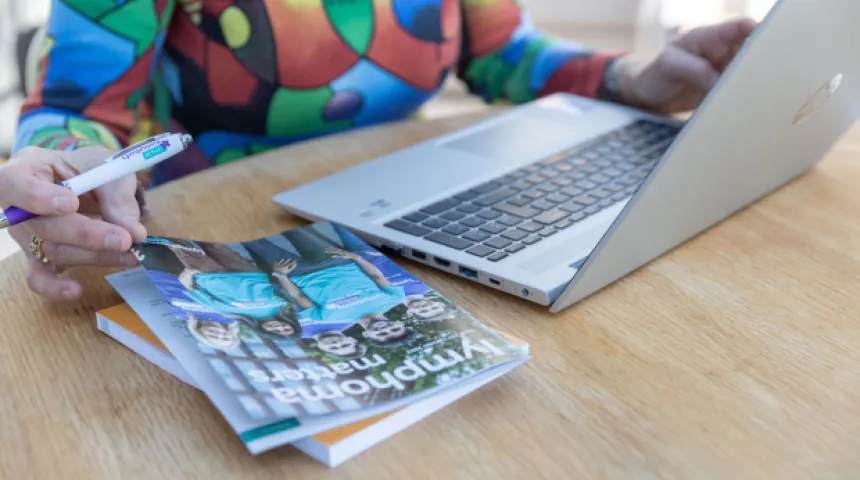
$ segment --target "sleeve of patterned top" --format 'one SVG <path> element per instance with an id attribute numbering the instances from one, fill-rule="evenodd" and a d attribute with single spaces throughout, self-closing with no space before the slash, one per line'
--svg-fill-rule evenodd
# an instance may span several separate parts
<path id="1" fill-rule="evenodd" d="M 163 43 L 167 27 L 175 5 L 175 0 L 52 0 L 50 16 L 38 79 L 33 91 L 23 105 L 16 135 L 15 150 L 28 146 L 59 150 L 69 150 L 96 144 L 116 149 L 127 143 L 146 94 L 150 73 Z"/>
<path id="2" fill-rule="evenodd" d="M 572 43 L 552 38 L 536 29 L 521 5 L 520 0 L 461 0 L 463 9 L 464 43 L 458 75 L 468 86 L 471 92 L 481 96 L 487 103 L 505 100 L 515 103 L 525 102 L 554 92 L 567 92 L 588 97 L 597 97 L 603 85 L 604 74 L 612 59 L 616 58 L 619 54 L 597 52 Z"/>

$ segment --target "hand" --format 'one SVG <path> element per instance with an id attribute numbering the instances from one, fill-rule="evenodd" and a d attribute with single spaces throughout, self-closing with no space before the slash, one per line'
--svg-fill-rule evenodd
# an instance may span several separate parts
<path id="1" fill-rule="evenodd" d="M 100 266 L 109 267 L 138 265 L 136 258 L 129 250 L 133 242 L 143 242 L 147 233 L 141 222 L 141 208 L 136 197 L 139 193 L 135 176 L 131 175 L 101 187 L 80 198 L 54 183 L 70 178 L 103 162 L 113 152 L 103 147 L 90 147 L 71 152 L 60 152 L 34 148 L 23 149 L 6 165 L 0 168 L 0 207 L 16 206 L 42 216 L 28 221 L 9 229 L 11 236 L 28 254 L 29 263 L 28 284 L 33 291 L 53 299 L 73 300 L 83 294 L 82 286 L 74 280 L 60 276 L 68 267 L 83 266 Z M 44 264 L 29 254 L 29 245 L 33 236 L 43 239 L 43 250 L 49 262 Z"/>
<path id="2" fill-rule="evenodd" d="M 331 255 L 336 258 L 345 259 L 356 260 L 360 258 L 360 256 L 356 254 L 339 248 L 333 247 L 328 247 L 325 251 Z"/>
<path id="3" fill-rule="evenodd" d="M 276 262 L 273 267 L 273 272 L 281 274 L 286 275 L 290 273 L 297 267 L 297 263 L 295 260 L 291 260 L 281 259 Z"/>
<path id="4" fill-rule="evenodd" d="M 653 62 L 643 66 L 628 58 L 621 59 L 620 93 L 625 102 L 636 107 L 649 109 L 668 114 L 695 110 L 713 87 L 722 73 L 754 29 L 757 23 L 747 18 L 693 30 L 670 43 Z"/>

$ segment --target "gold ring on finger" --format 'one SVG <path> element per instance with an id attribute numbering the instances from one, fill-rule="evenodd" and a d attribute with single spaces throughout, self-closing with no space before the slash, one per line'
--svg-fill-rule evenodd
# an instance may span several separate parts
<path id="1" fill-rule="evenodd" d="M 44 241 L 40 238 L 34 235 L 33 235 L 30 242 L 29 247 L 31 254 L 38 260 L 43 263 L 48 263 L 49 261 L 44 252 L 43 247 Z"/>

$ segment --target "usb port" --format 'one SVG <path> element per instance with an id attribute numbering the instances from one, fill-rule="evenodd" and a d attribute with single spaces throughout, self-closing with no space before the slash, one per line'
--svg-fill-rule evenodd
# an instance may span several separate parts
<path id="1" fill-rule="evenodd" d="M 450 267 L 451 263 L 450 261 L 438 257 L 434 257 L 435 262 L 439 265 L 445 267 Z"/>
<path id="2" fill-rule="evenodd" d="M 489 280 L 491 284 L 497 286 L 501 286 L 501 282 L 498 280 L 491 278 Z"/>
<path id="3" fill-rule="evenodd" d="M 478 277 L 478 272 L 472 269 L 467 268 L 460 265 L 459 269 L 459 273 L 463 276 L 467 278 L 473 279 L 477 279 Z"/>
<path id="4" fill-rule="evenodd" d="M 415 258 L 422 260 L 426 260 L 427 258 L 427 254 L 421 251 L 415 250 L 413 248 L 412 252 L 412 256 Z"/>

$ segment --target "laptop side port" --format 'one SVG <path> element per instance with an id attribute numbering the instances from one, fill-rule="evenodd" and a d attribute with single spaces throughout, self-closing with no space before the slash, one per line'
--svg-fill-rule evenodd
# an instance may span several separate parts
<path id="1" fill-rule="evenodd" d="M 501 281 L 498 280 L 493 278 L 489 278 L 489 282 L 493 285 L 496 286 L 500 286 L 502 285 Z"/>
<path id="2" fill-rule="evenodd" d="M 437 257 L 434 256 L 434 259 L 435 263 L 441 266 L 446 268 L 451 266 L 451 262 L 447 260 Z"/>
<path id="3" fill-rule="evenodd" d="M 472 269 L 466 267 L 460 266 L 459 268 L 459 272 L 462 276 L 473 280 L 477 280 L 478 278 L 478 272 Z"/>
<path id="4" fill-rule="evenodd" d="M 417 259 L 419 259 L 425 261 L 427 260 L 427 254 L 423 252 L 418 250 L 412 249 L 411 252 L 413 257 Z"/>

